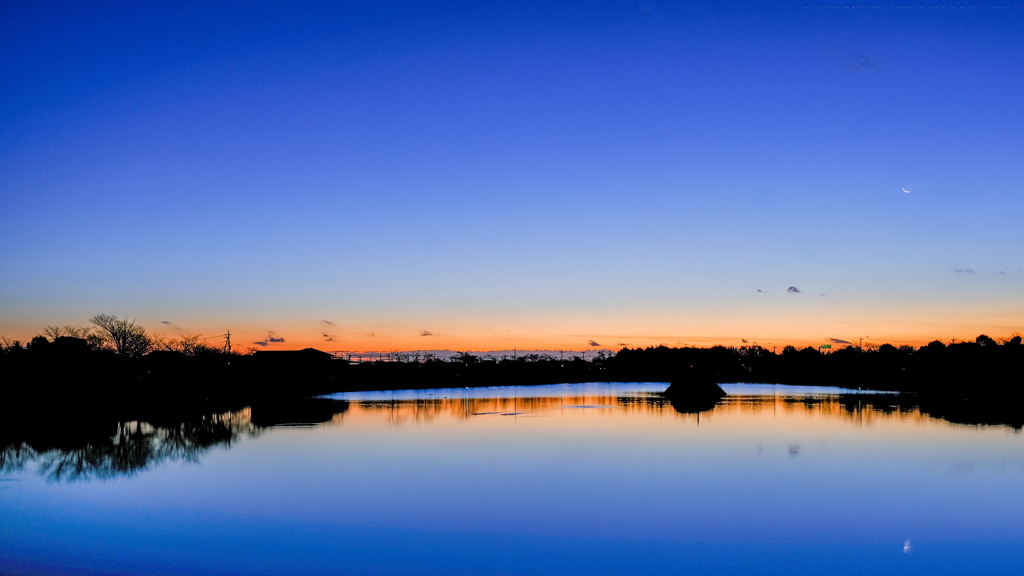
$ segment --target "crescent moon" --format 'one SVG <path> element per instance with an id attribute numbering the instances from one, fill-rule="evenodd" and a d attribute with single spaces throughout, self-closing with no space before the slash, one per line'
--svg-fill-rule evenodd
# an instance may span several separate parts
<path id="1" fill-rule="evenodd" d="M 906 188 L 901 188 L 904 193 L 909 193 L 911 192 L 905 189 Z"/>

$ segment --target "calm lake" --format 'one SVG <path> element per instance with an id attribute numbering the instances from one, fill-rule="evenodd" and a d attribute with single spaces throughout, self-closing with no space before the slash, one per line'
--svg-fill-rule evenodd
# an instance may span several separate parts
<path id="1" fill-rule="evenodd" d="M 103 431 L 83 431 L 83 438 L 57 438 L 48 446 L 12 443 L 4 447 L 0 483 L 0 574 L 708 574 L 1024 574 L 1024 437 L 1012 428 L 956 425 L 895 404 L 895 396 L 827 388 L 725 384 L 729 397 L 699 414 L 658 397 L 666 385 L 626 383 L 348 393 L 309 412 L 254 408 L 186 423 L 123 423 Z"/>

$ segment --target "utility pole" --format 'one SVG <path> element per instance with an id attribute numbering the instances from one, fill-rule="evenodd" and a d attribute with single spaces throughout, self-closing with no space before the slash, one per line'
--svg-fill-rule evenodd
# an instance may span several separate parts
<path id="1" fill-rule="evenodd" d="M 227 330 L 227 332 L 225 336 L 226 339 L 225 344 L 225 349 L 226 353 L 230 354 L 231 353 L 230 330 Z"/>

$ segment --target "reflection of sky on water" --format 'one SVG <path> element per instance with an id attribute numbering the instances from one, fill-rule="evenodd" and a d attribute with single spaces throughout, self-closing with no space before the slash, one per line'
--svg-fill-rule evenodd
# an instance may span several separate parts
<path id="1" fill-rule="evenodd" d="M 702 414 L 682 414 L 656 395 L 665 385 L 589 384 L 499 392 L 482 390 L 396 392 L 350 399 L 350 408 L 322 427 L 274 429 L 205 454 L 198 464 L 165 463 L 131 477 L 76 483 L 49 483 L 28 470 L 10 475 L 0 500 L 0 572 L 66 564 L 107 572 L 178 574 L 375 574 L 398 573 L 445 574 L 715 574 L 922 574 L 1019 573 L 1024 565 L 1024 444 L 1010 429 L 957 426 L 891 404 L 886 396 L 807 395 L 743 393 Z"/>
<path id="2" fill-rule="evenodd" d="M 348 400 L 399 400 L 441 398 L 546 397 L 559 397 L 568 393 L 576 395 L 588 395 L 651 394 L 664 392 L 669 383 L 634 382 L 622 383 L 593 382 L 593 383 L 526 386 L 480 387 L 466 388 L 448 388 L 423 390 L 364 391 L 335 394 L 330 397 Z M 723 389 L 730 394 L 743 395 L 760 395 L 809 396 L 844 394 L 879 394 L 875 391 L 819 386 L 798 386 L 777 384 L 722 384 Z"/>
<path id="3" fill-rule="evenodd" d="M 653 394 L 663 392 L 667 383 L 611 383 L 595 382 L 595 383 L 523 386 L 477 387 L 446 388 L 421 390 L 364 391 L 335 394 L 329 397 L 353 401 L 364 400 L 404 400 L 450 398 L 503 398 L 526 397 L 538 398 L 545 397 L 560 397 L 567 394 L 596 396 L 605 395 L 617 395 L 621 393 L 638 394 Z"/>

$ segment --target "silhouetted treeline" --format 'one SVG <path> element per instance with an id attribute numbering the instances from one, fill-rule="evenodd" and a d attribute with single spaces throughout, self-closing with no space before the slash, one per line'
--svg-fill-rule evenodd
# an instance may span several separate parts
<path id="1" fill-rule="evenodd" d="M 101 414 L 130 420 L 157 417 L 165 413 L 179 417 L 185 414 L 234 410 L 263 399 L 305 397 L 335 391 L 337 382 L 329 354 L 312 351 L 312 358 L 306 353 L 254 355 L 233 354 L 214 349 L 199 349 L 190 353 L 162 350 L 139 356 L 122 354 L 111 348 L 91 346 L 85 339 L 61 336 L 51 341 L 40 335 L 24 347 L 17 343 L 0 347 L 0 398 L 0 416 L 20 405 L 44 402 L 52 406 L 87 407 Z"/>
<path id="2" fill-rule="evenodd" d="M 561 383 L 597 381 L 665 381 L 696 380 L 720 383 L 738 382 L 833 386 L 971 397 L 996 393 L 1017 395 L 1024 390 L 1024 347 L 1019 336 L 999 342 L 982 334 L 973 342 L 942 343 L 937 341 L 920 348 L 886 345 L 865 349 L 853 346 L 825 353 L 813 348 L 787 347 L 778 353 L 761 347 L 670 348 L 665 346 L 621 350 L 612 355 L 599 355 L 593 360 L 560 360 L 552 356 L 537 355 L 515 359 L 490 359 L 464 354 L 449 360 L 429 360 L 421 362 L 373 362 L 351 365 L 343 363 L 331 369 L 340 389 L 378 388 L 430 388 L 456 386 Z"/>
<path id="3" fill-rule="evenodd" d="M 37 337 L 25 346 L 12 342 L 0 348 L 3 395 L 7 405 L 43 400 L 80 406 L 96 404 L 111 410 L 121 410 L 131 420 L 131 409 L 197 410 L 232 409 L 266 398 L 308 396 L 339 391 L 567 383 L 595 381 L 683 381 L 742 382 L 832 386 L 913 392 L 932 397 L 963 399 L 997 395 L 1018 400 L 1024 390 L 1024 347 L 1019 336 L 1000 342 L 983 335 L 974 341 L 945 344 L 937 341 L 919 348 L 884 345 L 866 350 L 852 346 L 825 353 L 813 348 L 787 347 L 778 353 L 761 347 L 670 348 L 665 346 L 621 350 L 614 354 L 600 354 L 592 360 L 564 359 L 537 354 L 516 358 L 483 358 L 466 353 L 447 360 L 430 357 L 421 361 L 387 361 L 352 363 L 312 349 L 301 351 L 265 351 L 242 355 L 200 346 L 185 350 L 154 350 L 140 356 L 129 340 L 123 350 L 75 336 Z"/>
<path id="4" fill-rule="evenodd" d="M 705 378 L 719 383 L 740 382 L 838 386 L 856 388 L 949 394 L 966 397 L 997 392 L 1021 393 L 1024 382 L 1024 346 L 1019 335 L 1001 343 L 982 334 L 973 342 L 944 343 L 936 341 L 919 348 L 886 344 L 868 349 L 852 346 L 825 353 L 813 348 L 787 347 L 779 353 L 757 346 L 737 348 L 671 348 L 623 349 L 605 363 L 609 371 L 628 380 L 674 380 L 678 378 Z"/>

